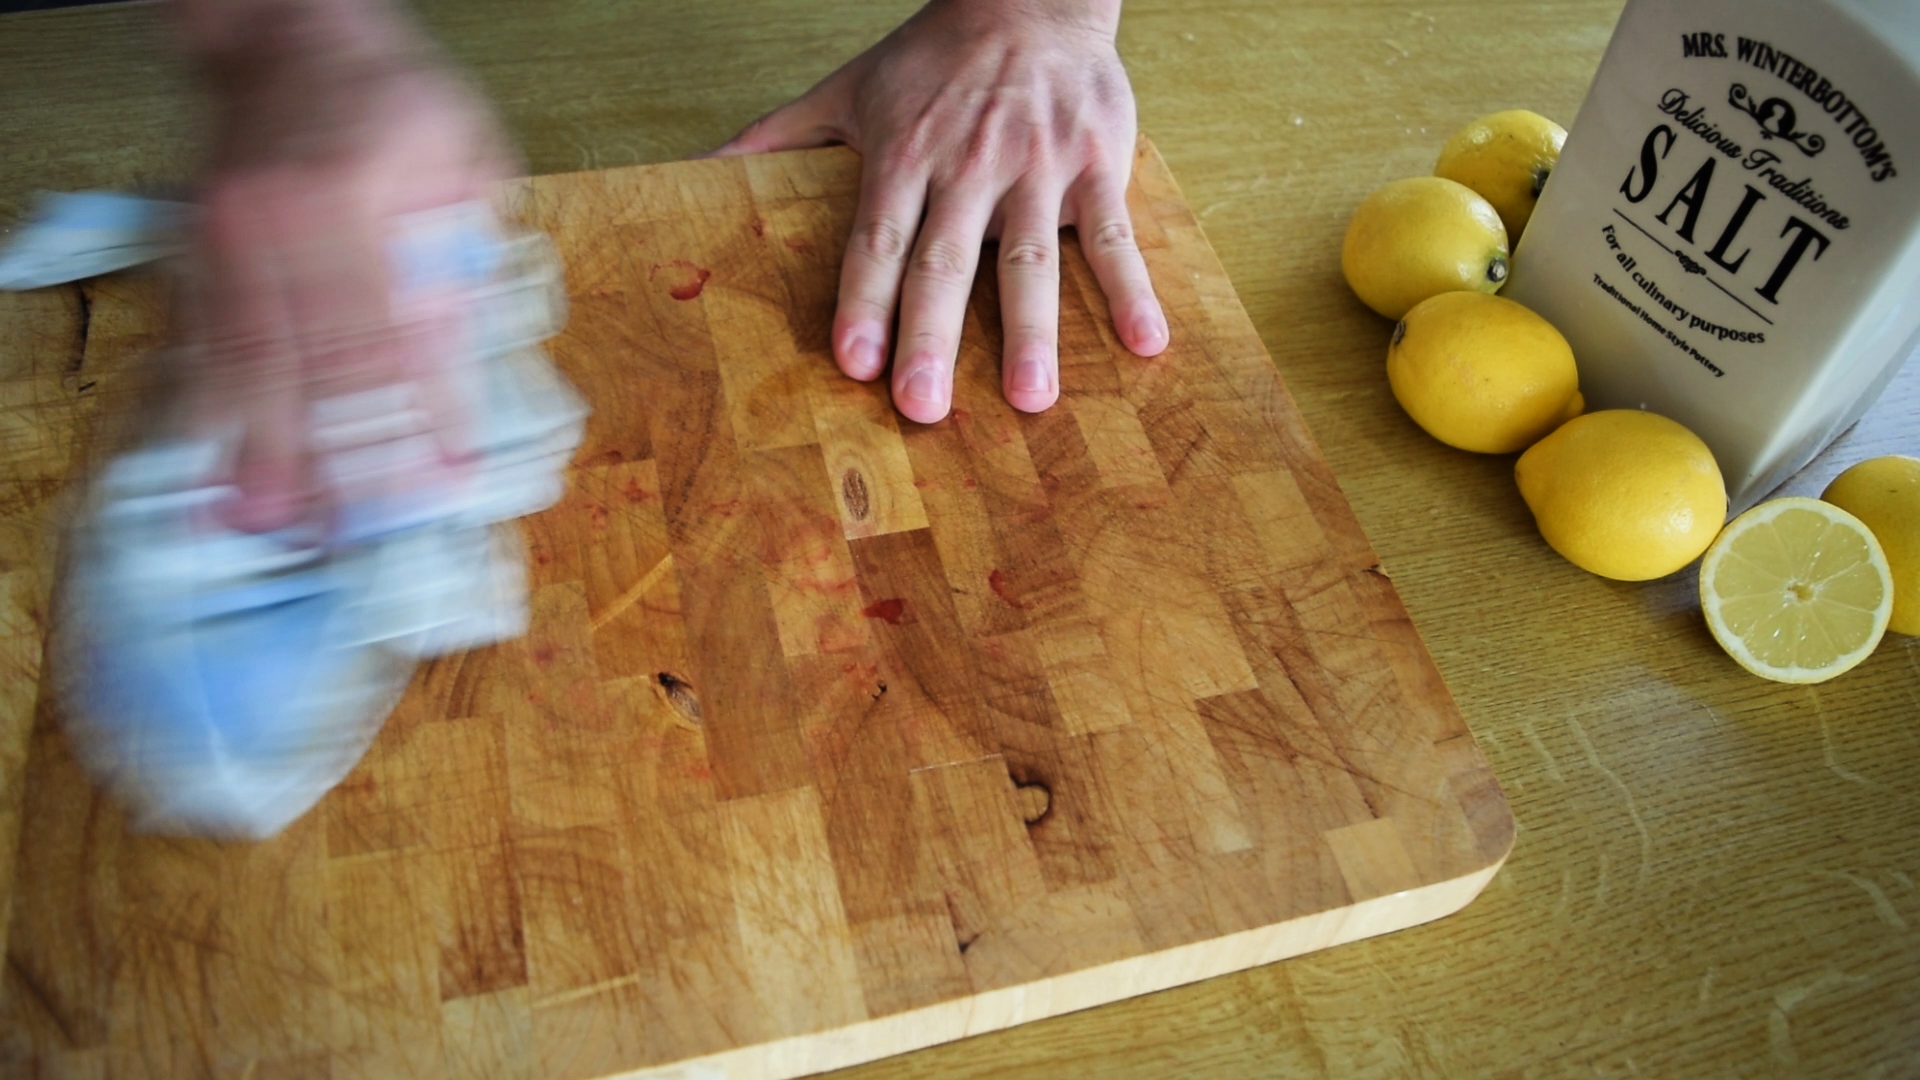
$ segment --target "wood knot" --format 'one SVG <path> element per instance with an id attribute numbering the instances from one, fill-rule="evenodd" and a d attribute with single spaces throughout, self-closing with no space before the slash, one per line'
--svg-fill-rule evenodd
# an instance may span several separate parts
<path id="1" fill-rule="evenodd" d="M 841 486 L 842 496 L 848 515 L 855 521 L 865 521 L 871 512 L 871 499 L 869 489 L 863 475 L 856 468 L 849 468 L 844 471 Z"/>
<path id="2" fill-rule="evenodd" d="M 1014 803 L 1024 822 L 1030 826 L 1037 825 L 1050 813 L 1052 797 L 1051 789 L 1044 782 L 1034 781 L 1022 783 L 1016 781 L 1013 793 Z"/>
<path id="3" fill-rule="evenodd" d="M 667 701 L 681 720 L 696 728 L 702 725 L 702 712 L 698 696 L 687 681 L 669 672 L 663 671 L 654 676 Z"/>

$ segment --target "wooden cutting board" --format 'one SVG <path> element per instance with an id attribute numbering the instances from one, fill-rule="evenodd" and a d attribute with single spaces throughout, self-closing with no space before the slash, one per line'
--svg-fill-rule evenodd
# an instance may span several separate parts
<path id="1" fill-rule="evenodd" d="M 563 504 L 527 522 L 534 624 L 526 639 L 426 666 L 359 769 L 287 834 L 258 846 L 133 836 L 70 759 L 43 689 L 35 713 L 13 894 L 0 1065 L 82 1076 L 792 1077 L 1127 997 L 1438 918 L 1470 901 L 1503 861 L 1514 832 L 1504 799 L 1162 159 L 1143 139 L 1131 199 L 1138 233 L 1173 330 L 1167 354 L 1143 361 L 1119 346 L 1077 247 L 1063 261 L 1061 404 L 1039 417 L 1014 413 L 998 394 L 999 313 L 990 272 L 975 289 L 952 418 L 928 427 L 899 420 L 880 386 L 840 378 L 827 345 L 837 270 L 856 195 L 858 158 L 833 150 L 536 178 L 518 194 L 523 217 L 553 235 L 567 263 L 572 317 L 551 351 L 596 407 Z M 8 460 L 35 463 L 9 513 L 13 628 L 38 625 L 52 551 L 30 538 L 96 417 L 125 409 L 123 367 L 158 331 L 157 290 L 119 278 L 11 304 L 8 352 Z M 40 663 L 23 630 L 8 645 L 31 674 Z"/>

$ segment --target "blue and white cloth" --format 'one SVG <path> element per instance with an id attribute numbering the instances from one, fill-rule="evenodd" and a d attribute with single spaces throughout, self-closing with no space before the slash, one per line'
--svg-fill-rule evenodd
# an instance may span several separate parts
<path id="1" fill-rule="evenodd" d="M 150 440 L 113 458 L 94 480 L 72 534 L 61 590 L 54 656 L 73 743 L 98 780 L 125 804 L 137 829 L 254 838 L 272 836 L 316 804 L 360 760 L 422 659 L 503 640 L 524 632 L 527 613 L 523 552 L 510 520 L 545 509 L 562 495 L 565 466 L 581 438 L 587 406 L 538 347 L 563 319 L 564 292 L 556 260 L 543 236 L 504 236 L 487 208 L 470 204 L 403 219 L 390 252 L 397 301 L 424 294 L 457 298 L 461 346 L 447 373 L 464 409 L 474 467 L 455 480 L 392 497 L 342 497 L 330 522 L 259 535 L 227 529 L 210 510 L 233 493 L 225 481 L 239 431 L 215 438 Z M 193 208 L 115 195 L 52 195 L 0 256 L 0 288 L 38 287 L 118 269 L 178 252 Z M 401 384 L 312 405 L 309 440 L 339 496 L 367 453 L 402 454 L 423 416 L 413 387 Z"/>

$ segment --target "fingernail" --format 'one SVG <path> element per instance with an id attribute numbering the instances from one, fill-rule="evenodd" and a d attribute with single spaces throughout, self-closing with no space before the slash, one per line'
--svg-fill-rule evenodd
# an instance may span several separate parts
<path id="1" fill-rule="evenodd" d="M 1027 359 L 1017 363 L 1011 379 L 1011 390 L 1029 393 L 1046 392 L 1049 388 L 1049 380 L 1045 365 L 1037 360 Z"/>
<path id="2" fill-rule="evenodd" d="M 1150 349 L 1167 344 L 1169 335 L 1165 322 L 1159 317 L 1152 315 L 1143 315 L 1136 318 L 1133 325 L 1136 340 L 1140 347 Z"/>
<path id="3" fill-rule="evenodd" d="M 941 382 L 932 369 L 922 368 L 911 375 L 904 385 L 903 396 L 936 406 L 945 406 L 946 396 L 942 389 Z"/>
<path id="4" fill-rule="evenodd" d="M 847 350 L 848 374 L 855 378 L 863 380 L 871 379 L 878 375 L 884 365 L 884 356 L 879 342 L 868 336 L 862 335 L 854 338 L 849 342 Z"/>

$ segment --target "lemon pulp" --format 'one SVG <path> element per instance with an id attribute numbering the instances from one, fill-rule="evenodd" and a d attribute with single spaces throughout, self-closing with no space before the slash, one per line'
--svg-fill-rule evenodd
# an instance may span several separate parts
<path id="1" fill-rule="evenodd" d="M 1712 634 L 1737 662 L 1758 675 L 1784 682 L 1819 682 L 1843 673 L 1869 656 L 1884 634 L 1891 609 L 1892 584 L 1885 556 L 1870 531 L 1852 514 L 1814 499 L 1784 498 L 1756 506 L 1727 527 L 1703 560 L 1700 583 L 1703 608 Z"/>

